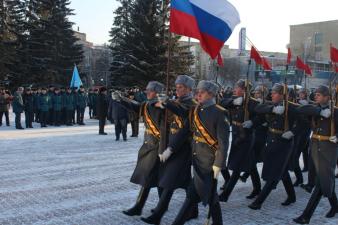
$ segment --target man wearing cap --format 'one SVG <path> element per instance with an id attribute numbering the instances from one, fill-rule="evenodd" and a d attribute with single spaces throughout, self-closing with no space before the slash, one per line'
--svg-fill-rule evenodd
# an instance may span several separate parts
<path id="1" fill-rule="evenodd" d="M 13 104 L 12 102 L 13 111 L 15 114 L 15 123 L 16 129 L 24 129 L 21 124 L 21 114 L 23 113 L 24 109 L 24 104 L 22 96 L 24 89 L 23 87 L 19 87 L 15 93 L 14 95 Z"/>
<path id="2" fill-rule="evenodd" d="M 173 149 L 168 149 L 160 155 L 161 161 L 159 180 L 159 187 L 163 189 L 160 199 L 156 207 L 153 211 L 152 215 L 146 218 L 140 218 L 145 222 L 149 224 L 159 224 L 163 215 L 167 209 L 173 193 L 177 189 L 182 188 L 186 190 L 191 181 L 191 158 L 192 154 L 191 143 L 192 136 L 188 136 L 179 148 Z M 196 105 L 192 92 L 195 86 L 195 80 L 187 75 L 179 75 L 175 82 L 177 98 L 176 100 L 168 100 L 168 96 L 163 96 L 158 99 L 162 100 L 155 105 L 158 107 L 164 107 L 169 110 L 170 125 L 169 140 L 175 139 L 181 129 L 183 129 L 184 122 L 188 117 L 190 109 Z M 197 218 L 198 214 L 198 206 L 196 203 L 192 208 L 187 220 Z"/>
<path id="3" fill-rule="evenodd" d="M 74 109 L 74 96 L 73 96 L 71 88 L 68 87 L 66 91 L 66 93 L 64 97 L 64 101 L 63 104 L 65 108 L 66 112 L 66 124 L 67 126 L 71 126 L 73 125 L 72 121 L 72 117 Z"/>
<path id="4" fill-rule="evenodd" d="M 332 109 L 331 106 L 335 107 L 334 104 L 330 105 L 330 89 L 326 86 L 319 86 L 315 92 L 315 105 L 306 105 L 299 108 L 297 112 L 311 117 L 311 128 L 313 133 L 311 139 L 311 156 L 314 163 L 317 177 L 316 178 L 316 184 L 309 201 L 305 209 L 300 217 L 294 219 L 295 222 L 301 224 L 308 224 L 322 196 L 327 197 L 331 206 L 330 210 L 326 215 L 327 218 L 333 218 L 338 211 L 338 206 L 337 197 L 335 191 L 335 171 L 338 153 L 337 150 L 337 132 L 336 128 L 338 125 L 338 117 L 337 108 Z"/>
<path id="5" fill-rule="evenodd" d="M 220 201 L 227 202 L 228 199 L 240 177 L 241 172 L 250 173 L 253 185 L 253 191 L 247 198 L 253 198 L 258 195 L 261 190 L 261 186 L 259 174 L 256 167 L 255 157 L 253 149 L 254 140 L 253 127 L 253 122 L 255 118 L 255 113 L 254 111 L 255 107 L 258 103 L 251 98 L 249 93 L 246 93 L 247 85 L 251 85 L 242 79 L 237 82 L 233 91 L 233 97 L 229 99 L 226 99 L 220 104 L 229 110 L 229 114 L 232 126 L 232 141 L 230 153 L 228 161 L 228 169 L 232 170 L 233 172 L 223 191 L 220 195 Z"/>
<path id="6" fill-rule="evenodd" d="M 23 97 L 24 104 L 25 118 L 25 122 L 26 128 L 33 128 L 32 124 L 34 119 L 34 98 L 32 92 L 30 88 L 26 88 L 25 93 Z"/>
<path id="7" fill-rule="evenodd" d="M 135 101 L 124 98 L 123 97 L 121 103 L 130 110 L 132 110 L 138 113 L 143 117 L 146 129 L 144 135 L 144 142 L 139 151 L 136 167 L 131 178 L 132 183 L 140 185 L 141 189 L 135 205 L 130 209 L 123 211 L 124 214 L 130 216 L 140 215 L 147 199 L 151 188 L 153 187 L 157 187 L 158 183 L 158 175 L 160 163 L 160 160 L 158 155 L 164 153 L 162 147 L 165 142 L 166 137 L 164 127 L 165 129 L 165 113 L 163 109 L 155 107 L 155 105 L 158 100 L 156 96 L 164 91 L 164 85 L 156 81 L 152 81 L 148 83 L 146 90 L 147 94 L 147 101 L 141 104 Z"/>
<path id="8" fill-rule="evenodd" d="M 107 89 L 106 87 L 102 87 L 99 89 L 99 93 L 98 98 L 96 104 L 97 117 L 99 120 L 99 135 L 107 135 L 107 133 L 105 133 L 104 129 L 107 117 L 108 109 Z"/>
<path id="9" fill-rule="evenodd" d="M 42 88 L 42 92 L 39 98 L 39 102 L 40 120 L 40 124 L 42 128 L 45 127 L 47 127 L 48 117 L 49 117 L 48 115 L 50 107 L 49 108 L 51 100 L 48 94 L 47 95 L 47 90 L 46 88 Z"/>
<path id="10" fill-rule="evenodd" d="M 185 125 L 174 138 L 170 140 L 167 150 L 160 157 L 162 161 L 167 161 L 170 155 L 165 153 L 170 150 L 175 156 L 176 149 L 180 149 L 186 139 L 191 134 L 193 138 L 191 142 L 192 146 L 192 154 L 193 178 L 189 186 L 188 193 L 183 205 L 173 224 L 178 225 L 184 224 L 189 216 L 190 210 L 194 205 L 202 201 L 204 205 L 209 205 L 212 220 L 214 225 L 222 225 L 222 215 L 217 193 L 217 181 L 220 171 L 225 164 L 228 146 L 229 136 L 229 123 L 226 115 L 227 113 L 225 109 L 217 105 L 215 98 L 218 92 L 218 85 L 210 81 L 200 81 L 197 87 L 197 94 L 198 106 L 192 107 L 189 112 L 189 117 L 185 121 Z"/>
<path id="11" fill-rule="evenodd" d="M 84 117 L 85 109 L 87 105 L 87 96 L 85 92 L 85 90 L 83 86 L 81 86 L 79 92 L 78 92 L 76 101 L 77 105 L 77 123 L 80 125 L 85 125 L 84 122 Z"/>
<path id="12" fill-rule="evenodd" d="M 296 201 L 296 197 L 295 192 L 290 175 L 288 171 L 290 159 L 293 148 L 293 138 L 297 131 L 294 125 L 296 114 L 296 107 L 293 105 L 288 105 L 286 101 L 284 101 L 284 96 L 288 93 L 285 93 L 287 89 L 281 84 L 278 83 L 273 86 L 271 96 L 273 101 L 257 105 L 255 110 L 257 113 L 265 116 L 260 118 L 265 119 L 261 122 L 267 122 L 268 126 L 267 141 L 264 153 L 265 151 L 264 163 L 262 173 L 262 179 L 266 181 L 266 182 L 262 190 L 254 202 L 248 206 L 250 208 L 256 210 L 260 209 L 262 205 L 272 190 L 275 189 L 280 180 L 282 180 L 285 189 L 288 197 L 282 204 L 284 206 L 288 206 Z"/>
<path id="13" fill-rule="evenodd" d="M 54 126 L 60 126 L 61 124 L 61 114 L 63 105 L 61 93 L 59 88 L 55 88 L 54 91 L 54 95 L 52 95 L 52 97 L 53 113 L 54 114 L 53 117 Z"/>
<path id="14" fill-rule="evenodd" d="M 114 121 L 115 129 L 115 133 L 116 141 L 120 141 L 120 136 L 122 133 L 123 141 L 127 141 L 127 134 L 128 116 L 128 112 L 127 108 L 123 105 L 121 104 L 121 100 L 119 97 L 119 93 L 117 92 L 112 92 L 112 97 L 109 102 L 108 111 L 108 119 L 113 123 Z"/>

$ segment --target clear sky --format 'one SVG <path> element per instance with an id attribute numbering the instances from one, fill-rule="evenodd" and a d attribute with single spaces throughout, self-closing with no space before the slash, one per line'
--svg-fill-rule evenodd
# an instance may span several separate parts
<path id="1" fill-rule="evenodd" d="M 234 31 L 231 37 L 226 43 L 232 48 L 238 48 L 238 39 L 240 27 L 247 27 L 247 35 L 259 50 L 264 51 L 280 51 L 285 52 L 289 39 L 289 25 L 338 19 L 338 0 L 229 0 L 239 11 L 241 18 L 241 23 Z M 71 0 L 71 7 L 76 15 L 70 18 L 79 27 L 81 32 L 87 33 L 87 39 L 96 44 L 108 43 L 109 37 L 109 31 L 112 25 L 114 16 L 113 11 L 119 4 L 114 0 Z M 211 2 L 214 0 L 205 0 Z"/>

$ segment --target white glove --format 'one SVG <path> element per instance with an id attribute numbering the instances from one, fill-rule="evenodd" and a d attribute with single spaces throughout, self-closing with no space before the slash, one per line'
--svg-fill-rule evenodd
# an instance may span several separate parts
<path id="1" fill-rule="evenodd" d="M 263 103 L 263 99 L 259 98 L 257 100 L 261 105 Z"/>
<path id="2" fill-rule="evenodd" d="M 329 141 L 336 144 L 338 140 L 336 136 L 331 136 L 329 139 Z"/>
<path id="3" fill-rule="evenodd" d="M 253 126 L 253 122 L 250 120 L 246 121 L 245 120 L 242 124 L 242 127 L 248 129 L 249 129 Z"/>
<path id="4" fill-rule="evenodd" d="M 172 148 L 168 147 L 163 153 L 159 155 L 160 160 L 162 163 L 166 162 L 173 153 L 172 150 Z"/>
<path id="5" fill-rule="evenodd" d="M 285 109 L 285 107 L 283 106 L 276 106 L 274 107 L 272 112 L 276 114 L 281 115 L 284 113 Z"/>
<path id="6" fill-rule="evenodd" d="M 234 98 L 233 103 L 234 105 L 238 106 L 242 105 L 243 101 L 243 97 L 239 97 L 235 99 Z"/>
<path id="7" fill-rule="evenodd" d="M 293 132 L 289 131 L 286 132 L 282 134 L 282 138 L 289 140 L 293 137 L 294 137 L 294 136 Z"/>
<path id="8" fill-rule="evenodd" d="M 165 102 L 170 98 L 165 94 L 158 94 L 157 97 L 159 102 Z"/>
<path id="9" fill-rule="evenodd" d="M 213 166 L 212 169 L 213 169 L 214 179 L 218 179 L 219 174 L 221 170 L 222 169 L 216 166 Z"/>
<path id="10" fill-rule="evenodd" d="M 122 98 L 121 97 L 120 93 L 116 92 L 113 92 L 112 95 L 112 99 L 118 101 Z"/>
<path id="11" fill-rule="evenodd" d="M 331 110 L 329 109 L 323 109 L 325 110 L 321 110 L 320 115 L 325 118 L 329 118 L 331 115 Z"/>
<path id="12" fill-rule="evenodd" d="M 268 123 L 266 122 L 262 124 L 263 127 L 267 127 L 268 125 Z"/>
<path id="13" fill-rule="evenodd" d="M 299 104 L 302 105 L 308 105 L 308 101 L 306 100 L 299 100 Z"/>

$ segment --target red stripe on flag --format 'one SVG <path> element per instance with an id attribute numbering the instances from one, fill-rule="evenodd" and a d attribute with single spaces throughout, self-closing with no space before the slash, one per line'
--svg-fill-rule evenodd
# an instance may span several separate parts
<path id="1" fill-rule="evenodd" d="M 288 48 L 287 62 L 288 66 L 291 62 L 292 54 L 291 51 L 291 50 L 292 49 Z"/>
<path id="2" fill-rule="evenodd" d="M 250 58 L 255 60 L 256 64 L 262 65 L 263 61 L 262 62 L 262 58 L 254 46 L 251 47 Z"/>
<path id="3" fill-rule="evenodd" d="M 334 47 L 331 45 L 330 46 L 330 52 L 331 60 L 333 63 L 337 63 L 338 61 L 338 49 Z"/>

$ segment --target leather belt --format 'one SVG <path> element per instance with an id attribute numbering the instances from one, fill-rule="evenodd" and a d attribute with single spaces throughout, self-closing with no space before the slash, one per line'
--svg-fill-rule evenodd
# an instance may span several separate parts
<path id="1" fill-rule="evenodd" d="M 237 121 L 232 121 L 232 124 L 236 126 L 240 126 L 238 127 L 242 126 L 242 123 Z"/>
<path id="2" fill-rule="evenodd" d="M 313 134 L 312 136 L 312 140 L 313 139 L 320 141 L 329 141 L 330 137 L 329 136 L 325 136 L 316 134 Z"/>
<path id="3" fill-rule="evenodd" d="M 208 144 L 205 140 L 204 138 L 196 136 L 197 135 L 193 135 L 193 138 L 196 142 Z"/>
<path id="4" fill-rule="evenodd" d="M 272 128 L 269 127 L 269 132 L 273 133 L 274 134 L 283 134 L 284 132 L 285 131 L 279 130 Z"/>

